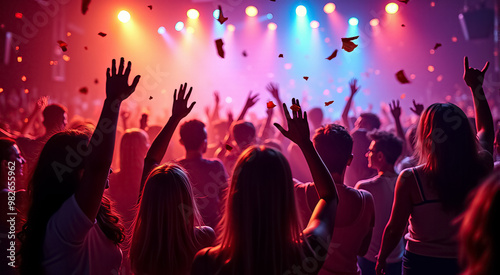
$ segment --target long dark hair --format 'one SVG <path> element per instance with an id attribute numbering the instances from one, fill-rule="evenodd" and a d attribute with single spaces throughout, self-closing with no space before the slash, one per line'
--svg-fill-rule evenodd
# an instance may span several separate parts
<path id="1" fill-rule="evenodd" d="M 20 265 L 19 269 L 21 274 L 44 274 L 42 263 L 43 257 L 43 246 L 47 224 L 50 218 L 61 206 L 64 202 L 76 192 L 84 165 L 84 159 L 77 154 L 78 150 L 86 151 L 86 147 L 89 140 L 89 136 L 79 131 L 69 130 L 52 135 L 43 148 L 28 184 L 28 191 L 30 199 L 30 204 L 26 220 L 19 235 L 21 242 L 21 248 L 19 252 L 20 260 Z M 118 219 L 111 210 L 109 201 L 105 200 L 105 204 L 101 204 L 97 219 L 99 226 L 108 238 L 116 244 L 124 240 L 123 228 L 119 223 Z"/>
<path id="2" fill-rule="evenodd" d="M 424 172 L 430 180 L 432 187 L 436 190 L 445 210 L 452 212 L 459 212 L 463 209 L 465 200 L 469 192 L 477 185 L 481 178 L 487 175 L 488 171 L 487 167 L 481 162 L 478 152 L 480 148 L 478 141 L 464 112 L 458 107 L 451 103 L 436 103 L 431 105 L 422 113 L 418 127 L 417 134 L 417 150 L 420 157 L 420 163 L 425 163 L 424 168 Z"/>

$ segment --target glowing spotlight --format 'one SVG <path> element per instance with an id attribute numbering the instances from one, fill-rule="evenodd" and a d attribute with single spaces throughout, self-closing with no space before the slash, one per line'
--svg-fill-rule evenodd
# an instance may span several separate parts
<path id="1" fill-rule="evenodd" d="M 325 13 L 330 14 L 330 13 L 334 12 L 336 7 L 335 4 L 331 3 L 327 3 L 324 7 L 324 11 Z"/>
<path id="2" fill-rule="evenodd" d="M 268 29 L 271 30 L 276 30 L 277 28 L 277 24 L 276 24 L 272 22 L 268 24 Z"/>
<path id="3" fill-rule="evenodd" d="M 180 21 L 176 23 L 175 28 L 176 31 L 181 31 L 184 27 L 184 23 L 181 21 Z"/>
<path id="4" fill-rule="evenodd" d="M 398 11 L 399 7 L 396 3 L 390 3 L 388 4 L 387 4 L 385 8 L 386 12 L 390 14 L 394 14 Z"/>
<path id="5" fill-rule="evenodd" d="M 359 20 L 355 17 L 351 17 L 348 22 L 349 22 L 349 25 L 353 26 L 357 26 L 359 22 Z"/>
<path id="6" fill-rule="evenodd" d="M 213 16 L 215 19 L 219 19 L 220 12 L 219 9 L 216 9 L 215 11 L 214 9 Z"/>
<path id="7" fill-rule="evenodd" d="M 120 11 L 118 15 L 118 19 L 123 23 L 127 23 L 130 19 L 131 18 L 130 13 L 124 10 Z"/>
<path id="8" fill-rule="evenodd" d="M 370 21 L 370 25 L 373 27 L 377 26 L 378 24 L 379 26 L 379 19 L 375 18 L 371 20 Z"/>
<path id="9" fill-rule="evenodd" d="M 256 7 L 252 6 L 248 6 L 245 11 L 248 16 L 251 17 L 255 17 L 258 13 L 258 11 Z"/>
<path id="10" fill-rule="evenodd" d="M 187 12 L 187 14 L 188 18 L 193 19 L 197 19 L 199 16 L 199 12 L 195 9 L 189 9 Z"/>
<path id="11" fill-rule="evenodd" d="M 268 13 L 266 16 L 268 20 L 274 19 L 273 18 L 273 14 L 272 13 Z"/>
<path id="12" fill-rule="evenodd" d="M 187 27 L 186 31 L 189 33 L 191 33 L 191 34 L 195 32 L 194 28 L 190 26 L 191 27 Z"/>
<path id="13" fill-rule="evenodd" d="M 300 5 L 296 8 L 296 12 L 297 16 L 302 17 L 306 16 L 307 12 L 307 10 L 305 6 L 301 5 Z"/>
<path id="14" fill-rule="evenodd" d="M 226 97 L 225 100 L 225 102 L 229 104 L 230 103 L 232 102 L 232 98 L 230 97 Z"/>
<path id="15" fill-rule="evenodd" d="M 161 34 L 165 34 L 166 32 L 166 28 L 162 26 L 158 28 L 158 33 Z"/>
<path id="16" fill-rule="evenodd" d="M 312 22 L 311 20 L 310 26 L 311 28 L 316 29 L 320 26 L 319 22 L 315 20 L 313 20 Z"/>

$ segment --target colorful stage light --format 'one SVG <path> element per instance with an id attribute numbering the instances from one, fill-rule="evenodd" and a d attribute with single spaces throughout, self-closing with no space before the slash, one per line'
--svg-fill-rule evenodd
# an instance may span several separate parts
<path id="1" fill-rule="evenodd" d="M 324 7 L 324 11 L 325 13 L 330 14 L 330 13 L 334 12 L 336 7 L 335 4 L 331 3 L 327 3 Z"/>
<path id="2" fill-rule="evenodd" d="M 351 17 L 348 22 L 349 22 L 349 25 L 353 26 L 357 26 L 359 22 L 359 20 L 355 17 Z"/>
<path id="3" fill-rule="evenodd" d="M 276 30 L 277 28 L 277 24 L 272 22 L 268 24 L 268 29 L 271 30 Z"/>
<path id="4" fill-rule="evenodd" d="M 370 25 L 373 27 L 377 26 L 378 24 L 379 26 L 379 19 L 375 18 L 371 20 L 370 21 Z"/>
<path id="5" fill-rule="evenodd" d="M 161 34 L 165 34 L 166 32 L 166 28 L 162 26 L 158 28 L 158 33 Z"/>
<path id="6" fill-rule="evenodd" d="M 273 14 L 272 13 L 268 13 L 266 16 L 268 20 L 269 18 L 269 20 L 273 19 Z"/>
<path id="7" fill-rule="evenodd" d="M 184 23 L 181 21 L 180 21 L 176 23 L 175 28 L 176 31 L 181 31 L 184 27 Z"/>
<path id="8" fill-rule="evenodd" d="M 385 8 L 386 12 L 390 14 L 394 14 L 398 11 L 399 7 L 396 3 L 390 3 L 388 4 L 387 4 Z"/>
<path id="9" fill-rule="evenodd" d="M 313 20 L 312 22 L 311 20 L 310 26 L 311 28 L 316 29 L 320 26 L 319 22 L 315 20 Z"/>
<path id="10" fill-rule="evenodd" d="M 123 10 L 121 11 L 120 11 L 118 15 L 118 19 L 123 23 L 125 23 L 129 22 L 130 18 L 131 18 L 130 13 L 124 10 Z"/>
<path id="11" fill-rule="evenodd" d="M 217 18 L 218 20 L 220 12 L 219 9 L 216 9 L 215 11 L 214 9 L 213 16 L 216 20 Z"/>
<path id="12" fill-rule="evenodd" d="M 232 32 L 235 31 L 235 26 L 231 24 L 228 24 L 227 26 L 227 30 Z"/>
<path id="13" fill-rule="evenodd" d="M 305 6 L 301 5 L 300 5 L 296 8 L 296 12 L 297 16 L 302 17 L 306 16 L 307 12 L 307 10 Z"/>
<path id="14" fill-rule="evenodd" d="M 199 12 L 195 9 L 189 9 L 187 12 L 187 14 L 188 18 L 193 19 L 197 19 L 199 16 Z"/>
<path id="15" fill-rule="evenodd" d="M 251 17 L 255 17 L 258 13 L 258 11 L 256 7 L 252 6 L 248 6 L 245 11 L 248 16 Z"/>

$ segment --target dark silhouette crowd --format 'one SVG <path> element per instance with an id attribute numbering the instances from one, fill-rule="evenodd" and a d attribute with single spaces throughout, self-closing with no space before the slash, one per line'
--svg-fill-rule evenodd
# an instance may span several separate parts
<path id="1" fill-rule="evenodd" d="M 128 274 L 145 275 L 168 274 L 318 274 L 353 275 L 366 274 L 481 275 L 500 274 L 500 221 L 500 175 L 495 157 L 500 154 L 500 131 L 495 132 L 495 125 L 483 85 L 489 62 L 480 70 L 471 67 L 465 56 L 463 79 L 470 90 L 474 113 L 472 118 L 454 103 L 433 103 L 427 107 L 414 101 L 412 110 L 416 123 L 408 124 L 401 121 L 402 111 L 398 99 L 389 103 L 381 116 L 371 112 L 350 116 L 354 98 L 360 87 L 357 78 L 348 83 L 351 91 L 340 120 L 326 123 L 321 108 L 302 109 L 298 98 L 282 103 L 278 83 L 270 83 L 266 88 L 278 106 L 267 108 L 267 117 L 262 120 L 245 120 L 247 113 L 259 100 L 258 94 L 249 94 L 241 112 L 235 120 L 230 112 L 226 120 L 220 116 L 219 94 L 215 91 L 213 108 L 205 109 L 207 118 L 185 119 L 198 104 L 189 99 L 198 90 L 185 83 L 174 91 L 170 115 L 162 125 L 149 125 L 148 114 L 140 114 L 139 128 L 129 128 L 131 112 L 120 108 L 140 82 L 140 76 L 130 77 L 132 63 L 114 59 L 106 74 L 106 91 L 99 119 L 96 123 L 82 118 L 68 118 L 66 107 L 42 97 L 34 104 L 33 117 L 18 131 L 3 121 L 0 126 L 0 201 L 12 211 L 3 213 L 0 225 L 1 274 Z M 40 126 L 30 121 L 42 117 Z"/>

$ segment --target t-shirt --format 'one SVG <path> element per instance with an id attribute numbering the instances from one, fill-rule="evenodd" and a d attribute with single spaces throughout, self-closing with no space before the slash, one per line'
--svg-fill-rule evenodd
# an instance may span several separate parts
<path id="1" fill-rule="evenodd" d="M 351 164 L 346 168 L 344 184 L 353 188 L 357 182 L 363 180 L 370 178 L 376 175 L 376 170 L 372 169 L 368 167 L 368 160 L 366 154 L 369 148 L 371 141 L 367 136 L 367 131 L 364 129 L 359 129 L 351 133 L 353 140 L 353 147 L 352 151 L 353 157 Z"/>
<path id="2" fill-rule="evenodd" d="M 122 253 L 118 246 L 106 237 L 99 227 L 96 221 L 91 222 L 81 209 L 77 203 L 74 194 L 63 203 L 59 210 L 55 212 L 49 220 L 47 226 L 43 248 L 44 255 L 42 263 L 47 275 L 54 274 L 76 274 L 94 275 L 107 274 L 119 274 L 122 258 Z"/>
<path id="3" fill-rule="evenodd" d="M 361 275 L 361 271 L 357 264 L 357 256 L 365 238 L 370 232 L 374 225 L 374 208 L 373 199 L 370 193 L 362 190 L 357 190 L 341 184 L 336 184 L 339 200 L 333 236 L 328 251 L 331 251 L 326 260 L 319 274 L 321 275 L 326 274 Z M 319 199 L 313 183 L 305 183 L 295 182 L 295 190 L 297 206 L 302 223 L 306 226 Z M 358 212 L 352 215 L 356 215 L 351 223 L 343 225 L 338 222 L 340 218 L 339 213 L 345 213 L 352 212 L 352 208 L 359 208 Z"/>
<path id="4" fill-rule="evenodd" d="M 377 261 L 376 257 L 379 253 L 382 237 L 386 226 L 391 214 L 394 197 L 395 186 L 398 176 L 397 174 L 388 175 L 384 174 L 382 175 L 378 175 L 370 179 L 358 182 L 355 188 L 365 190 L 371 193 L 374 199 L 375 213 L 375 223 L 369 248 L 367 254 L 363 257 L 375 263 Z M 387 263 L 396 263 L 401 261 L 404 250 L 404 243 L 402 238 L 399 243 L 387 259 Z"/>

